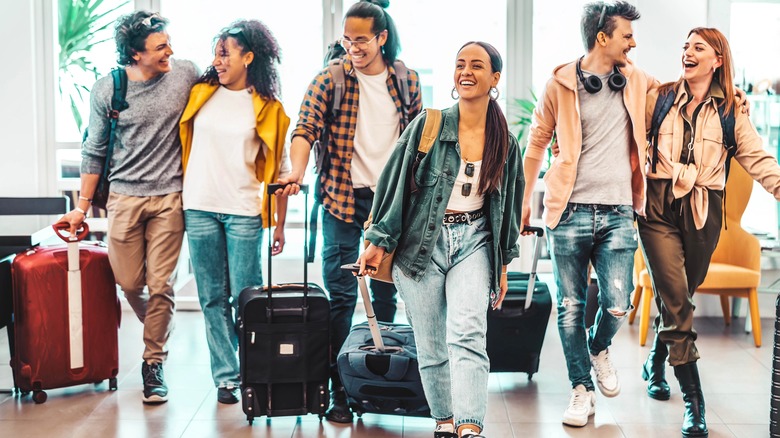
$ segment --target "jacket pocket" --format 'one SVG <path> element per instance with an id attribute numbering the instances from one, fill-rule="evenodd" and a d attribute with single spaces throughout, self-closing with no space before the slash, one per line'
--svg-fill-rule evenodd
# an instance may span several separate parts
<path id="1" fill-rule="evenodd" d="M 702 144 L 701 165 L 704 167 L 716 167 L 719 163 L 721 159 L 726 152 L 723 146 L 723 131 L 718 127 L 704 127 L 702 133 Z"/>

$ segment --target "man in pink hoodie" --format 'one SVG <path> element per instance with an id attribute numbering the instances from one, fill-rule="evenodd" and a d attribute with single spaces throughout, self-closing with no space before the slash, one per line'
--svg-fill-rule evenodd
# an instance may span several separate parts
<path id="1" fill-rule="evenodd" d="M 621 391 L 616 372 L 609 358 L 608 347 L 630 309 L 630 294 L 633 289 L 632 267 L 638 239 L 634 225 L 634 212 L 641 214 L 644 203 L 645 123 L 646 94 L 659 85 L 656 80 L 634 66 L 626 54 L 636 46 L 631 23 L 640 16 L 635 7 L 624 1 L 609 4 L 601 1 L 585 5 L 581 22 L 581 30 L 587 54 L 577 60 L 557 67 L 548 81 L 535 110 L 524 161 L 526 184 L 523 211 L 523 225 L 530 225 L 530 200 L 547 149 L 554 132 L 557 136 L 559 153 L 545 176 L 544 218 L 558 293 L 558 325 L 572 388 L 570 403 L 563 416 L 563 424 L 583 427 L 595 410 L 595 388 L 590 373 L 591 367 L 595 372 L 599 389 L 606 397 L 614 397 Z M 599 307 L 593 326 L 587 331 L 584 320 L 589 261 L 593 264 L 599 280 Z"/>

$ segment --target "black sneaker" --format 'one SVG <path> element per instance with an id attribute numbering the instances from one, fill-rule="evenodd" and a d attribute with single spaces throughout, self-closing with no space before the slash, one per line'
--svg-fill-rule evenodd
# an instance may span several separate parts
<path id="1" fill-rule="evenodd" d="M 239 392 L 238 388 L 234 387 L 219 387 L 217 393 L 217 398 L 219 403 L 228 404 L 234 404 L 239 402 Z"/>
<path id="2" fill-rule="evenodd" d="M 142 364 L 142 377 L 144 385 L 143 396 L 143 402 L 150 404 L 157 404 L 166 402 L 168 399 L 168 389 L 164 382 L 163 371 L 162 364 L 156 363 L 148 364 L 144 361 Z"/>

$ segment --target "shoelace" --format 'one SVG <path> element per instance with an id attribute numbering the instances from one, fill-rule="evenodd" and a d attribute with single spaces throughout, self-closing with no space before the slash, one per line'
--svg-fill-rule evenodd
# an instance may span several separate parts
<path id="1" fill-rule="evenodd" d="M 615 373 L 612 363 L 609 359 L 608 352 L 605 351 L 603 358 L 597 358 L 593 363 L 598 379 L 602 379 L 611 375 Z"/>
<path id="2" fill-rule="evenodd" d="M 587 392 L 580 392 L 575 390 L 572 394 L 570 402 L 571 406 L 578 410 L 582 410 L 589 409 L 587 405 L 590 399 Z"/>
<path id="3" fill-rule="evenodd" d="M 158 366 L 152 366 L 147 367 L 147 372 L 144 379 L 146 385 L 161 386 L 163 378 L 162 377 L 162 368 Z"/>

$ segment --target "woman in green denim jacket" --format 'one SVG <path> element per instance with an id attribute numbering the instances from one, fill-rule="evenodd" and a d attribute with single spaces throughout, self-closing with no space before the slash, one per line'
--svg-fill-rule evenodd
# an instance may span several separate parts
<path id="1" fill-rule="evenodd" d="M 496 101 L 502 61 L 494 46 L 481 42 L 469 42 L 459 51 L 455 67 L 453 97 L 460 97 L 458 104 L 443 111 L 441 129 L 429 152 L 414 166 L 426 115 L 418 116 L 403 133 L 378 182 L 372 211 L 373 223 L 364 236 L 372 243 L 360 257 L 361 272 L 370 276 L 373 272 L 365 266 L 377 266 L 386 252 L 394 252 L 393 279 L 404 301 L 416 338 L 421 377 L 433 418 L 438 422 L 435 437 L 479 437 L 486 409 L 489 362 L 485 347 L 486 322 L 488 306 L 499 307 L 507 290 L 506 265 L 519 255 L 518 242 L 524 181 L 521 155 L 516 139 L 509 134 L 506 121 Z M 411 177 L 417 188 L 412 192 Z"/>

